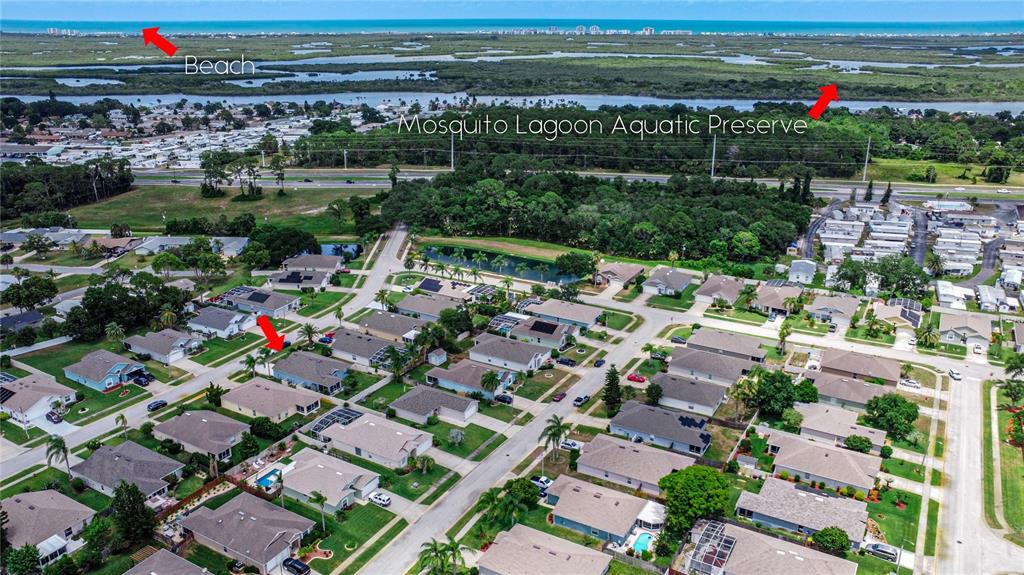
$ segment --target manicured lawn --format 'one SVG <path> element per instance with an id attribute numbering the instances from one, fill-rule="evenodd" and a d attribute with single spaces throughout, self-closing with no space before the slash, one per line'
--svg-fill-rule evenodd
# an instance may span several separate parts
<path id="1" fill-rule="evenodd" d="M 185 558 L 192 563 L 202 568 L 215 575 L 225 575 L 229 572 L 227 565 L 229 558 L 216 552 L 209 548 L 198 543 L 194 543 L 189 547 Z"/>
<path id="2" fill-rule="evenodd" d="M 1006 431 L 1009 427 L 1010 415 L 1006 408 L 1008 401 L 1001 387 L 997 392 L 997 411 L 999 434 L 999 443 L 1004 512 L 1004 517 L 1009 527 L 1020 534 L 1024 532 L 1024 471 L 1024 457 L 1020 448 L 1007 443 Z"/>
<path id="3" fill-rule="evenodd" d="M 853 553 L 848 553 L 846 558 L 851 561 L 857 563 L 858 567 L 856 571 L 857 575 L 889 575 L 895 571 L 894 564 L 870 555 L 861 555 Z"/>
<path id="4" fill-rule="evenodd" d="M 416 273 L 401 273 L 394 278 L 392 284 L 400 286 L 409 286 L 417 284 L 426 277 L 422 274 Z"/>
<path id="5" fill-rule="evenodd" d="M 506 441 L 507 437 L 502 434 L 498 434 L 497 436 L 475 454 L 471 459 L 473 461 L 482 461 L 488 457 L 493 451 Z"/>
<path id="6" fill-rule="evenodd" d="M 686 287 L 683 292 L 674 296 L 654 295 L 647 299 L 647 305 L 658 308 L 663 308 L 683 312 L 689 310 L 692 306 L 694 302 L 694 293 L 700 286 L 695 283 Z"/>
<path id="7" fill-rule="evenodd" d="M 929 502 L 927 513 L 925 548 L 924 554 L 928 556 L 934 556 L 937 539 L 937 535 L 938 517 L 940 509 L 940 504 L 932 498 Z"/>
<path id="8" fill-rule="evenodd" d="M 432 425 L 419 425 L 405 420 L 397 419 L 403 423 L 431 433 L 440 442 L 439 449 L 465 459 L 486 440 L 497 433 L 474 423 L 461 428 L 441 420 Z M 464 435 L 463 441 L 458 445 L 449 443 L 449 432 L 456 429 L 462 431 Z"/>
<path id="9" fill-rule="evenodd" d="M 241 490 L 235 488 L 226 492 L 208 499 L 203 502 L 202 506 L 211 509 L 217 509 L 225 504 L 241 493 Z"/>
<path id="10" fill-rule="evenodd" d="M 331 514 L 325 514 L 324 519 L 331 535 L 320 542 L 320 548 L 332 551 L 333 555 L 328 559 L 315 559 L 310 562 L 310 567 L 319 573 L 326 574 L 330 573 L 394 517 L 394 514 L 376 505 L 367 503 L 355 507 L 349 511 L 344 521 L 338 522 Z M 321 519 L 321 511 L 289 498 L 285 498 L 285 508 L 293 512 L 320 523 Z"/>
<path id="11" fill-rule="evenodd" d="M 23 445 L 47 435 L 42 429 L 35 427 L 25 429 L 15 424 L 8 420 L 0 422 L 0 428 L 3 438 L 19 445 Z"/>
<path id="12" fill-rule="evenodd" d="M 768 316 L 755 312 L 736 308 L 722 309 L 708 308 L 703 315 L 706 317 L 713 317 L 743 323 L 758 325 L 764 324 Z"/>
<path id="13" fill-rule="evenodd" d="M 917 453 L 925 454 L 928 446 L 930 430 L 931 419 L 924 415 L 920 415 L 915 422 L 914 426 L 922 435 L 921 441 L 915 444 L 905 439 L 892 442 L 893 446 Z"/>
<path id="14" fill-rule="evenodd" d="M 536 509 L 530 510 L 522 516 L 521 523 L 533 528 L 579 544 L 596 548 L 600 548 L 601 541 L 596 538 L 585 535 L 577 531 L 550 524 L 546 521 L 550 509 L 539 505 Z"/>
<path id="15" fill-rule="evenodd" d="M 414 387 L 409 384 L 404 384 L 388 383 L 364 398 L 359 403 L 380 411 L 386 410 L 388 405 L 396 399 Z"/>
<path id="16" fill-rule="evenodd" d="M 111 499 L 100 492 L 85 488 L 81 493 L 76 493 L 71 489 L 69 477 L 65 472 L 49 466 L 33 477 L 28 478 L 0 490 L 0 499 L 4 499 L 23 492 L 38 491 L 50 488 L 50 484 L 55 484 L 59 491 L 78 502 L 94 510 L 99 511 L 107 508 Z"/>
<path id="17" fill-rule="evenodd" d="M 1001 529 L 1002 525 L 995 511 L 995 494 L 994 477 L 996 472 L 994 462 L 992 428 L 992 412 L 991 389 L 996 383 L 990 380 L 983 381 L 981 392 L 983 405 L 982 446 L 983 488 L 983 496 L 985 519 L 990 528 Z"/>
<path id="18" fill-rule="evenodd" d="M 193 360 L 203 365 L 208 365 L 219 359 L 233 354 L 246 347 L 257 343 L 261 338 L 255 334 L 247 332 L 230 339 L 214 338 L 208 339 L 203 343 L 204 351 L 192 357 Z"/>
<path id="19" fill-rule="evenodd" d="M 943 474 L 941 470 L 933 469 L 931 473 L 930 482 L 931 486 L 942 486 L 943 480 Z"/>
<path id="20" fill-rule="evenodd" d="M 512 421 L 520 415 L 522 411 L 506 404 L 496 403 L 489 403 L 486 401 L 480 401 L 478 412 L 480 413 L 507 423 Z"/>
<path id="21" fill-rule="evenodd" d="M 849 340 L 857 340 L 889 346 L 893 345 L 895 341 L 895 334 L 889 333 L 879 330 L 873 335 L 869 333 L 867 327 L 862 326 L 855 328 L 848 328 L 844 337 Z"/>
<path id="22" fill-rule="evenodd" d="M 817 320 L 813 320 L 809 314 L 805 313 L 801 313 L 788 316 L 784 322 L 791 325 L 793 330 L 797 332 L 803 332 L 818 335 L 824 334 L 828 332 L 828 323 Z"/>
<path id="23" fill-rule="evenodd" d="M 201 488 L 204 484 L 203 480 L 195 476 L 193 476 L 180 481 L 176 487 L 174 494 L 177 499 L 183 499 Z"/>
<path id="24" fill-rule="evenodd" d="M 351 368 L 350 373 L 354 374 L 357 383 L 354 389 L 343 388 L 341 392 L 337 395 L 343 399 L 348 399 L 382 379 L 384 375 L 377 375 L 352 369 Z"/>
<path id="25" fill-rule="evenodd" d="M 603 314 L 599 324 L 603 325 L 609 329 L 620 330 L 624 329 L 631 324 L 634 318 L 630 315 L 625 313 L 607 310 Z"/>
<path id="26" fill-rule="evenodd" d="M 361 467 L 375 472 L 381 475 L 383 488 L 408 499 L 414 500 L 421 496 L 428 488 L 447 474 L 450 470 L 440 465 L 434 465 L 425 475 L 417 470 L 400 476 L 396 471 L 378 464 L 349 454 L 333 451 L 332 454 Z"/>
<path id="27" fill-rule="evenodd" d="M 354 274 L 337 274 L 336 280 L 332 280 L 332 285 L 337 285 L 337 287 L 350 288 L 354 287 L 356 283 L 358 276 Z"/>
<path id="28" fill-rule="evenodd" d="M 736 504 L 742 492 L 759 493 L 763 485 L 763 481 L 735 474 L 725 474 L 725 477 L 729 479 L 730 483 L 729 490 L 729 502 L 726 507 L 727 512 L 730 516 L 734 516 Z"/>
<path id="29" fill-rule="evenodd" d="M 537 400 L 552 387 L 555 378 L 553 377 L 550 382 L 546 381 L 538 381 L 534 378 L 527 380 L 517 388 L 516 395 L 532 400 Z M 551 371 L 539 372 L 542 373 L 548 373 Z"/>
<path id="30" fill-rule="evenodd" d="M 340 575 L 352 575 L 356 573 L 385 547 L 406 528 L 408 524 L 405 519 L 400 519 L 372 544 L 364 549 L 346 568 L 341 571 Z"/>
<path id="31" fill-rule="evenodd" d="M 641 363 L 633 370 L 648 379 L 648 380 L 656 374 L 660 372 L 665 364 L 660 360 L 648 358 L 641 361 Z M 620 374 L 623 380 L 631 372 L 622 371 Z M 635 385 L 646 386 L 646 383 L 635 384 L 632 382 L 628 382 L 629 385 Z"/>
<path id="32" fill-rule="evenodd" d="M 868 503 L 869 517 L 878 523 L 888 542 L 893 545 L 912 551 L 916 550 L 916 537 L 922 501 L 919 495 L 894 489 L 881 495 L 881 501 Z M 896 506 L 897 496 L 902 496 L 905 506 L 901 509 Z"/>
<path id="33" fill-rule="evenodd" d="M 882 470 L 892 475 L 913 481 L 923 483 L 925 479 L 925 468 L 921 465 L 893 457 L 883 462 L 882 466 Z"/>
<path id="34" fill-rule="evenodd" d="M 297 313 L 304 317 L 311 317 L 320 313 L 351 295 L 343 292 L 332 292 L 330 291 L 309 293 L 289 290 L 282 290 L 282 292 L 287 294 L 301 296 L 303 306 Z"/>

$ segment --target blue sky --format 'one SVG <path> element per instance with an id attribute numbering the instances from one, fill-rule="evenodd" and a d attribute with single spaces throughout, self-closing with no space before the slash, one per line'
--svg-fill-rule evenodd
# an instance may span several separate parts
<path id="1" fill-rule="evenodd" d="M 463 18 L 504 18 L 657 19 L 898 22 L 1024 20 L 1024 0 L 987 0 L 965 1 L 933 0 L 761 0 L 560 0 L 463 0 L 202 0 L 3 0 L 3 19 L 122 21 L 187 20 L 412 19 Z"/>

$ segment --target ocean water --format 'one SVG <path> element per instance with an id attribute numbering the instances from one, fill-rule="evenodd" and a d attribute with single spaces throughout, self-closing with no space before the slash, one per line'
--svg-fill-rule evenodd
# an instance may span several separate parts
<path id="1" fill-rule="evenodd" d="M 551 26 L 563 31 L 575 30 L 577 26 L 598 26 L 603 30 L 611 29 L 638 32 L 650 26 L 657 33 L 666 30 L 683 30 L 700 33 L 849 35 L 866 34 L 902 35 L 997 34 L 1024 33 L 1024 20 L 925 22 L 815 22 L 779 21 L 586 19 L 573 19 L 422 19 L 336 20 L 164 21 L 160 23 L 161 32 L 167 34 L 198 34 L 221 33 L 249 34 L 268 33 L 332 33 L 393 32 L 408 33 L 498 31 L 533 28 L 544 32 Z M 0 31 L 11 32 L 44 33 L 50 28 L 76 30 L 81 33 L 115 33 L 138 34 L 141 27 L 137 21 L 78 21 L 9 19 L 0 21 Z"/>

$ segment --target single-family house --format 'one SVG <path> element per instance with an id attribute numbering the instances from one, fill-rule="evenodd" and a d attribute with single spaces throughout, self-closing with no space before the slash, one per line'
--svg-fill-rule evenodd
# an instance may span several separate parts
<path id="1" fill-rule="evenodd" d="M 751 303 L 751 307 L 759 310 L 765 313 L 774 313 L 782 315 L 788 314 L 791 309 L 795 309 L 792 302 L 799 298 L 803 291 L 801 287 L 786 284 L 776 285 L 772 282 L 763 284 L 758 286 L 755 297 Z"/>
<path id="2" fill-rule="evenodd" d="M 885 443 L 886 433 L 882 430 L 861 425 L 856 422 L 859 416 L 857 412 L 825 403 L 797 403 L 793 408 L 803 416 L 800 428 L 800 435 L 809 439 L 823 441 L 839 446 L 844 446 L 846 438 L 852 436 L 858 436 L 868 439 L 871 443 L 870 453 L 879 454 Z"/>
<path id="3" fill-rule="evenodd" d="M 701 520 L 690 533 L 690 540 L 696 542 L 695 547 L 687 553 L 681 571 L 688 573 L 706 573 L 736 575 L 785 575 L 804 574 L 827 575 L 856 575 L 858 568 L 857 563 L 785 539 L 754 531 L 729 523 Z"/>
<path id="4" fill-rule="evenodd" d="M 375 336 L 343 329 L 335 330 L 334 339 L 331 345 L 334 354 L 345 361 L 370 367 L 377 367 L 386 368 L 390 365 L 390 361 L 388 348 L 393 347 L 400 352 L 404 352 L 404 347 L 399 344 Z"/>
<path id="5" fill-rule="evenodd" d="M 90 238 L 88 243 L 90 246 L 94 244 L 102 250 L 105 257 L 110 257 L 120 255 L 128 251 L 132 251 L 142 244 L 144 238 L 127 236 L 118 238 L 106 237 Z"/>
<path id="6" fill-rule="evenodd" d="M 336 422 L 319 432 L 320 438 L 336 449 L 380 464 L 392 468 L 403 468 L 409 465 L 410 458 L 420 456 L 432 446 L 433 435 L 371 413 L 363 413 L 346 423 Z"/>
<path id="7" fill-rule="evenodd" d="M 846 487 L 860 491 L 866 494 L 873 486 L 880 470 L 882 459 L 877 456 L 858 452 L 800 436 L 774 430 L 767 440 L 769 453 L 775 453 L 774 473 L 779 474 L 784 471 L 791 477 L 799 475 L 803 481 L 816 481 L 834 489 Z"/>
<path id="8" fill-rule="evenodd" d="M 242 492 L 216 509 L 200 506 L 180 522 L 183 532 L 194 537 L 196 542 L 226 556 L 259 569 L 262 575 L 274 573 L 283 574 L 282 562 L 299 551 L 302 538 L 312 530 L 316 522 L 289 511 L 280 506 L 246 492 Z"/>
<path id="9" fill-rule="evenodd" d="M 246 237 L 232 237 L 216 236 L 211 238 L 211 247 L 214 252 L 225 258 L 231 258 L 240 256 L 248 245 L 250 239 Z"/>
<path id="10" fill-rule="evenodd" d="M 877 380 L 889 385 L 896 385 L 900 378 L 900 363 L 896 360 L 850 351 L 834 349 L 827 349 L 823 352 L 820 367 L 822 372 L 856 379 L 869 380 Z"/>
<path id="11" fill-rule="evenodd" d="M 6 520 L 4 527 L 5 543 L 9 545 L 8 551 L 28 545 L 35 546 L 39 553 L 39 567 L 45 567 L 64 555 L 80 548 L 85 543 L 79 537 L 84 528 L 96 514 L 92 509 L 53 489 L 46 489 L 41 491 L 18 493 L 0 501 Z"/>
<path id="12" fill-rule="evenodd" d="M 123 481 L 135 485 L 146 499 L 167 493 L 169 485 L 167 479 L 172 475 L 180 478 L 184 463 L 155 452 L 129 440 L 115 446 L 103 445 L 83 461 L 71 467 L 71 478 L 81 478 L 87 487 L 112 497 L 117 486 Z"/>
<path id="13" fill-rule="evenodd" d="M 218 460 L 225 460 L 231 457 L 233 447 L 240 442 L 242 434 L 249 431 L 249 425 L 216 412 L 204 410 L 197 410 L 183 413 L 167 421 L 157 424 L 153 430 L 154 437 L 159 440 L 170 439 L 179 443 L 189 452 L 205 454 Z"/>
<path id="14" fill-rule="evenodd" d="M 736 515 L 759 524 L 807 535 L 811 535 L 827 527 L 836 526 L 846 533 L 855 550 L 864 539 L 868 521 L 867 503 L 850 498 L 815 490 L 769 476 L 758 493 L 747 491 L 741 493 L 735 507 Z"/>
<path id="15" fill-rule="evenodd" d="M 57 316 L 66 319 L 71 310 L 82 305 L 82 297 L 74 297 L 59 301 L 53 305 L 54 311 Z"/>
<path id="16" fill-rule="evenodd" d="M 656 295 L 675 296 L 684 292 L 688 286 L 695 281 L 695 277 L 691 274 L 678 269 L 664 266 L 657 266 L 651 272 L 647 279 L 642 285 L 643 294 Z"/>
<path id="17" fill-rule="evenodd" d="M 561 349 L 566 345 L 567 337 L 571 335 L 575 328 L 568 324 L 552 322 L 532 317 L 527 320 L 516 324 L 508 329 L 508 336 L 514 339 L 555 349 Z"/>
<path id="18" fill-rule="evenodd" d="M 814 282 L 814 278 L 817 272 L 817 264 L 813 260 L 794 260 L 790 265 L 788 272 L 788 281 L 806 286 L 810 285 Z"/>
<path id="19" fill-rule="evenodd" d="M 972 313 L 958 314 L 945 313 L 941 314 L 939 328 L 940 342 L 971 347 L 978 345 L 987 350 L 992 336 L 991 319 L 987 316 Z"/>
<path id="20" fill-rule="evenodd" d="M 160 549 L 127 571 L 124 575 L 208 575 L 208 571 L 165 549 Z"/>
<path id="21" fill-rule="evenodd" d="M 892 299 L 885 302 L 878 300 L 871 303 L 871 311 L 877 319 L 892 327 L 897 334 L 903 334 L 911 338 L 915 331 L 920 325 L 923 315 L 920 305 L 912 300 Z"/>
<path id="22" fill-rule="evenodd" d="M 476 565 L 482 575 L 607 575 L 612 557 L 602 552 L 532 528 L 517 522 L 510 530 L 499 532 L 487 549 L 479 558 Z"/>
<path id="23" fill-rule="evenodd" d="M 288 383 L 305 387 L 326 395 L 335 395 L 341 390 L 343 381 L 351 368 L 351 364 L 329 357 L 306 351 L 296 351 L 273 364 L 273 376 Z"/>
<path id="24" fill-rule="evenodd" d="M 212 306 L 208 306 L 200 309 L 197 315 L 188 321 L 187 326 L 190 330 L 208 337 L 219 337 L 223 339 L 227 339 L 256 326 L 256 316 L 235 310 Z"/>
<path id="25" fill-rule="evenodd" d="M 130 336 L 123 341 L 126 349 L 138 355 L 148 355 L 154 360 L 166 365 L 170 365 L 187 357 L 191 353 L 199 349 L 202 344 L 201 340 L 194 338 L 187 334 L 173 329 L 166 329 L 156 332 L 150 332 L 143 336 L 138 335 Z"/>
<path id="26" fill-rule="evenodd" d="M 433 416 L 461 424 L 465 424 L 478 410 L 479 405 L 477 400 L 442 391 L 427 385 L 418 385 L 390 403 L 389 407 L 395 411 L 396 416 L 420 424 L 426 424 L 429 418 Z"/>
<path id="27" fill-rule="evenodd" d="M 550 359 L 551 349 L 544 346 L 523 342 L 487 333 L 475 337 L 474 345 L 469 352 L 469 358 L 474 361 L 523 373 L 537 369 L 545 362 Z"/>
<path id="28" fill-rule="evenodd" d="M 661 494 L 658 483 L 661 478 L 671 473 L 685 468 L 695 463 L 694 458 L 604 434 L 600 434 L 581 448 L 577 464 L 577 472 L 583 474 L 657 496 Z"/>
<path id="29" fill-rule="evenodd" d="M 446 309 L 452 309 L 458 307 L 459 303 L 452 299 L 418 294 L 415 294 L 407 296 L 400 301 L 393 305 L 398 313 L 428 321 L 437 321 L 440 317 L 441 312 Z"/>
<path id="30" fill-rule="evenodd" d="M 165 251 L 172 248 L 180 248 L 192 243 L 192 238 L 184 236 L 151 236 L 143 240 L 134 250 L 137 255 L 146 256 L 154 255 Z"/>
<path id="31" fill-rule="evenodd" d="M 552 322 L 565 324 L 577 327 L 581 329 L 589 329 L 597 325 L 604 311 L 603 309 L 589 305 L 554 299 L 548 299 L 537 303 L 533 303 L 525 308 L 525 312 L 536 317 Z"/>
<path id="32" fill-rule="evenodd" d="M 38 310 L 30 310 L 21 313 L 13 314 L 0 317 L 0 331 L 16 333 L 27 327 L 38 327 L 46 317 Z"/>
<path id="33" fill-rule="evenodd" d="M 71 380 L 99 391 L 107 391 L 130 381 L 135 377 L 146 372 L 145 366 L 141 363 L 100 348 L 83 356 L 80 361 L 64 368 L 64 375 Z"/>
<path id="34" fill-rule="evenodd" d="M 891 392 L 891 388 L 858 379 L 830 373 L 819 373 L 809 372 L 804 375 L 811 378 L 819 393 L 819 402 L 826 403 L 860 411 L 864 411 L 868 402 L 872 399 Z"/>
<path id="35" fill-rule="evenodd" d="M 301 307 L 301 297 L 267 290 L 258 289 L 247 286 L 240 286 L 230 290 L 221 296 L 221 302 L 236 309 L 260 315 L 265 315 L 271 318 L 282 318 Z"/>
<path id="36" fill-rule="evenodd" d="M 57 404 L 67 407 L 76 401 L 76 391 L 59 383 L 51 376 L 47 374 L 32 373 L 26 376 L 10 381 L 0 382 L 0 412 L 7 413 L 12 423 L 25 429 L 36 427 L 40 421 Z"/>
<path id="37" fill-rule="evenodd" d="M 222 396 L 221 402 L 222 408 L 250 417 L 266 417 L 275 422 L 283 422 L 294 415 L 309 416 L 320 410 L 320 394 L 302 387 L 291 387 L 286 384 L 278 383 L 260 377 L 256 377 L 230 390 Z"/>
<path id="38" fill-rule="evenodd" d="M 343 265 L 343 257 L 333 255 L 311 254 L 306 254 L 285 259 L 282 263 L 282 269 L 286 271 L 312 271 L 324 273 L 329 276 L 341 270 Z"/>
<path id="39" fill-rule="evenodd" d="M 976 287 L 978 307 L 982 311 L 988 312 L 1011 313 L 1016 312 L 1019 306 L 1019 301 L 1014 297 L 1008 297 L 1006 292 L 1003 288 L 998 286 L 979 285 Z"/>
<path id="40" fill-rule="evenodd" d="M 711 417 L 727 396 L 728 387 L 719 384 L 670 373 L 658 372 L 650 379 L 650 383 L 658 385 L 662 391 L 662 395 L 659 401 L 659 405 L 670 408 Z"/>
<path id="41" fill-rule="evenodd" d="M 857 297 L 849 295 L 817 295 L 811 303 L 805 305 L 804 310 L 817 321 L 835 324 L 840 327 L 848 327 L 861 302 Z"/>
<path id="42" fill-rule="evenodd" d="M 694 349 L 716 354 L 723 355 L 757 363 L 763 363 L 766 353 L 762 347 L 763 341 L 758 338 L 737 333 L 704 327 L 693 332 L 686 344 L 687 348 Z"/>
<path id="43" fill-rule="evenodd" d="M 274 466 L 283 475 L 284 495 L 307 503 L 314 492 L 319 492 L 326 497 L 325 511 L 332 514 L 338 510 L 347 508 L 356 504 L 357 500 L 364 500 L 379 487 L 380 475 L 331 455 L 307 447 L 291 456 L 291 461 L 286 464 L 279 462 Z"/>
<path id="44" fill-rule="evenodd" d="M 668 359 L 668 372 L 673 374 L 730 386 L 738 381 L 758 364 L 754 362 L 734 357 L 686 347 L 675 347 Z"/>
<path id="45" fill-rule="evenodd" d="M 558 476 L 546 491 L 547 502 L 554 506 L 551 512 L 552 523 L 616 545 L 623 545 L 637 527 L 654 532 L 660 531 L 664 525 L 666 511 L 662 504 L 622 492 L 579 480 L 567 475 Z"/>
<path id="46" fill-rule="evenodd" d="M 595 286 L 603 286 L 614 285 L 621 288 L 628 285 L 645 271 L 645 267 L 639 264 L 612 262 L 608 262 L 600 265 L 593 275 L 593 282 Z"/>
<path id="47" fill-rule="evenodd" d="M 1024 352 L 1024 323 L 1018 322 L 1014 322 L 1012 333 L 1013 338 L 1014 350 L 1016 353 L 1020 353 Z"/>
<path id="48" fill-rule="evenodd" d="M 682 453 L 701 456 L 711 444 L 711 434 L 706 428 L 707 420 L 693 415 L 644 404 L 632 400 L 625 403 L 609 424 L 609 429 L 612 434 L 624 436 L 635 441 L 642 441 Z"/>
<path id="49" fill-rule="evenodd" d="M 412 343 L 426 324 L 428 320 L 385 311 L 374 311 L 358 321 L 361 330 L 370 335 L 396 342 Z"/>
<path id="50" fill-rule="evenodd" d="M 694 293 L 696 302 L 711 304 L 718 300 L 723 300 L 731 305 L 735 304 L 745 284 L 743 280 L 728 276 L 711 274 Z"/>
<path id="51" fill-rule="evenodd" d="M 478 393 L 488 400 L 500 394 L 511 386 L 516 380 L 516 371 L 508 368 L 502 368 L 468 359 L 464 359 L 448 367 L 434 367 L 426 373 L 425 379 L 428 384 L 451 390 L 458 393 L 471 394 Z M 482 378 L 491 371 L 497 375 L 498 383 L 496 388 L 492 391 L 483 389 Z"/>
<path id="52" fill-rule="evenodd" d="M 326 273 L 318 271 L 311 271 L 292 270 L 278 272 L 267 276 L 267 286 L 272 289 L 325 291 L 329 285 L 331 276 Z"/>

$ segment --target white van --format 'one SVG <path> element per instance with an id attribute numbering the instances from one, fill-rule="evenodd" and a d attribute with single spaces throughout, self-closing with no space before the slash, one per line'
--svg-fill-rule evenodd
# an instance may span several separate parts
<path id="1" fill-rule="evenodd" d="M 382 507 L 386 507 L 390 506 L 391 502 L 391 498 L 387 495 L 383 493 L 379 492 L 375 492 L 370 495 L 369 499 L 374 503 Z"/>

